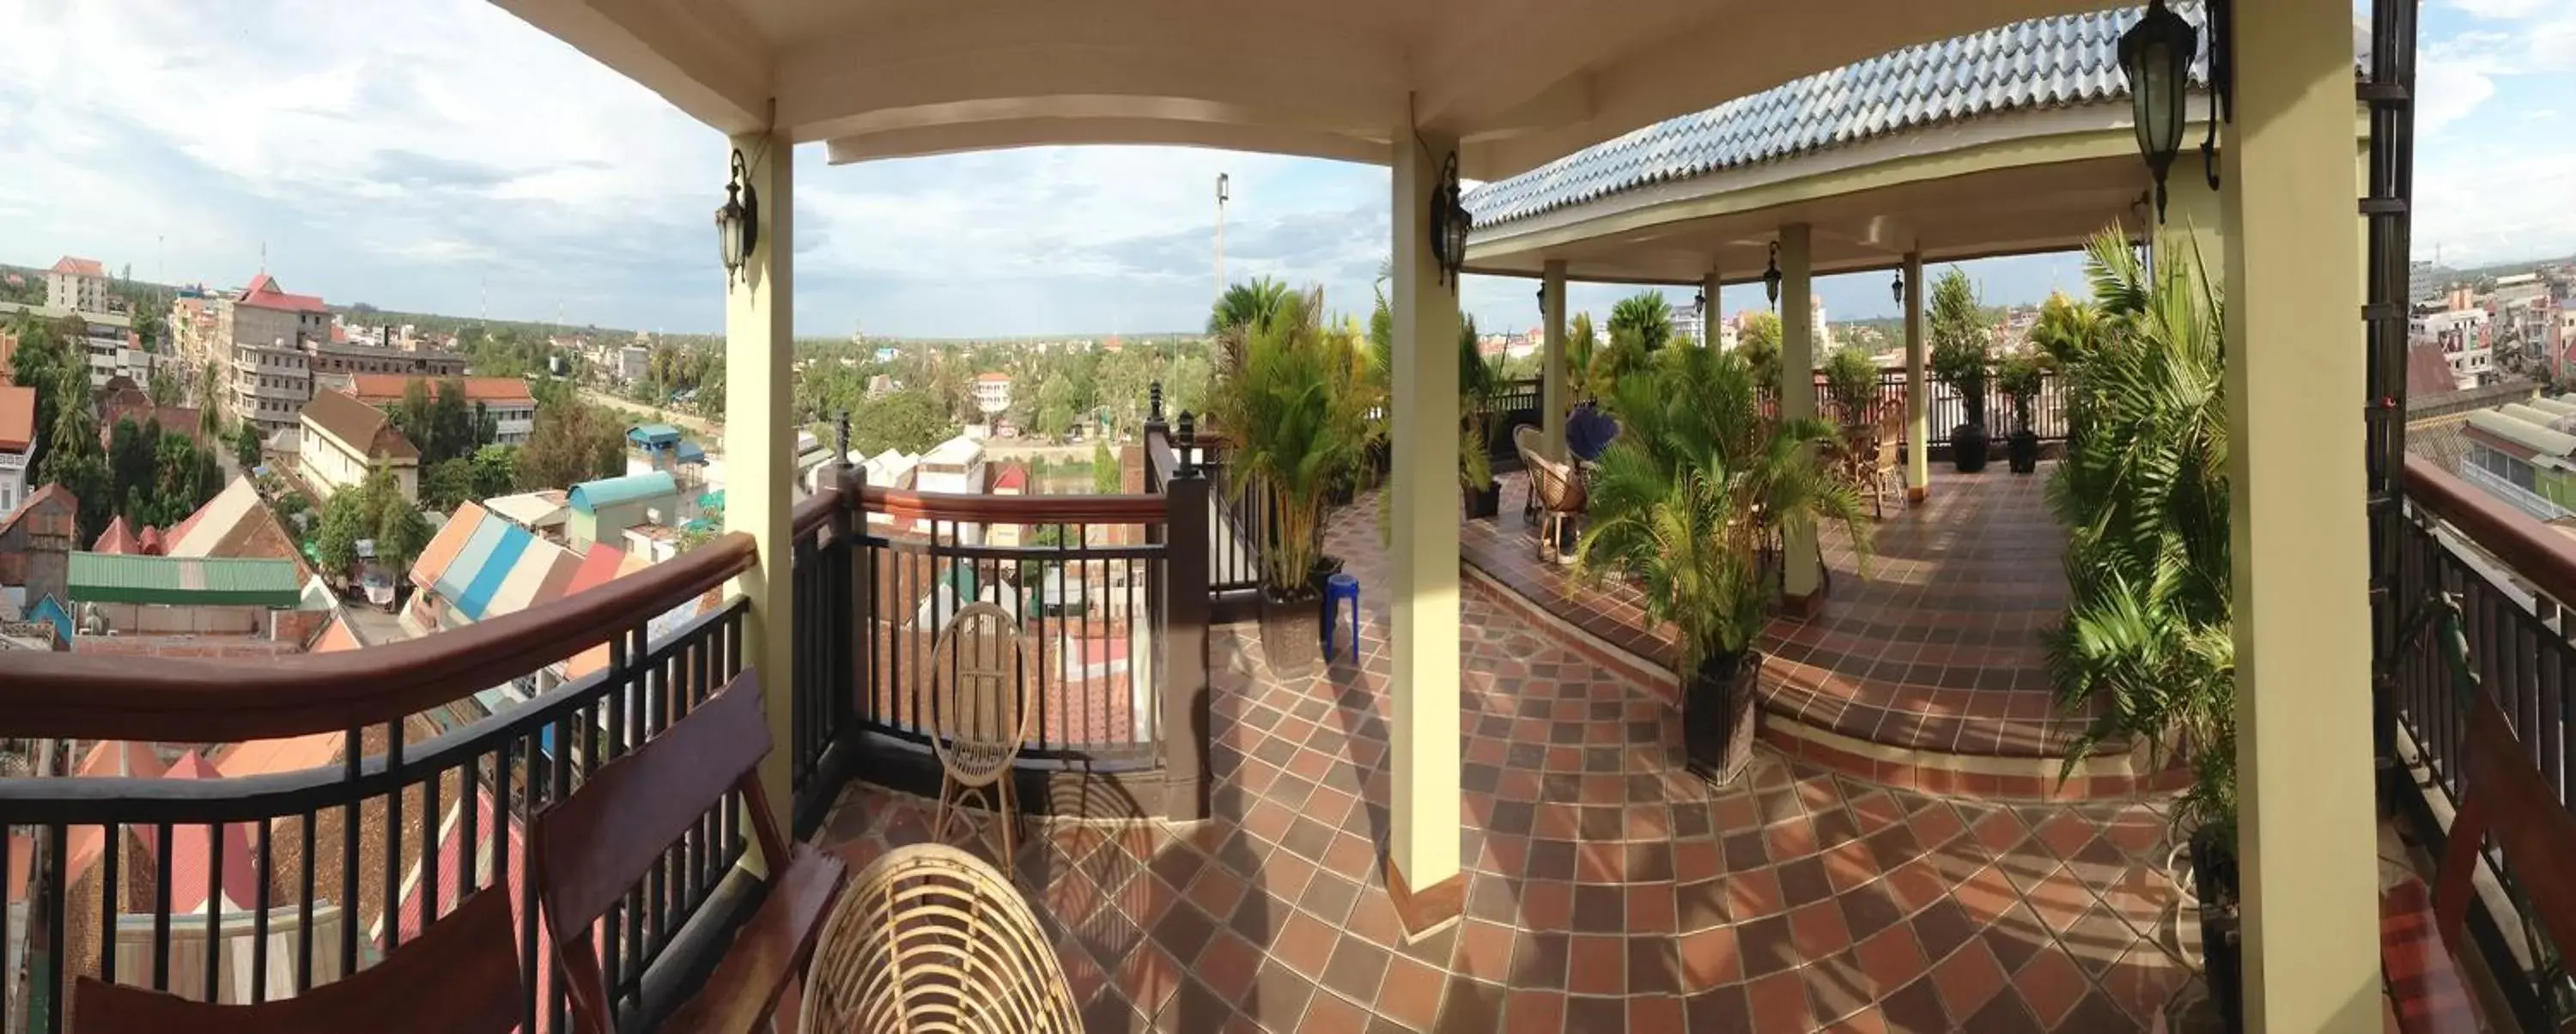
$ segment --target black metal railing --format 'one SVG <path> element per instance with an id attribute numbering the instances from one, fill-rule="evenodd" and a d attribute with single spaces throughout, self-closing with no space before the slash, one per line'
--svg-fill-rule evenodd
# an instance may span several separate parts
<path id="1" fill-rule="evenodd" d="M 745 600 L 698 609 L 698 599 L 752 563 L 750 539 L 735 534 L 646 573 L 470 628 L 357 652 L 306 656 L 257 669 L 205 661 L 116 666 L 113 658 L 76 654 L 13 655 L 0 676 L 0 734 L 34 754 L 36 774 L 0 781 L 0 869 L 30 874 L 0 942 L 0 1028 L 48 1034 L 70 1028 L 69 989 L 82 976 L 230 1003 L 287 998 L 377 962 L 473 892 L 511 895 L 523 969 L 523 1031 L 567 1031 L 566 986 L 541 927 L 526 845 L 536 814 L 582 787 L 593 771 L 669 726 L 744 667 Z M 713 964 L 710 952 L 664 952 L 691 918 L 734 910 L 739 894 L 717 892 L 744 845 L 736 800 L 709 812 L 605 918 L 597 933 L 604 970 L 623 1014 L 647 1025 L 671 1006 L 674 991 Z M 490 686 L 491 713 L 445 730 L 426 711 Z M 599 648 L 608 654 L 598 669 L 554 685 L 554 667 Z M 74 778 L 87 756 L 119 759 Z M 137 772 L 168 762 L 168 777 Z"/>
<path id="2" fill-rule="evenodd" d="M 2067 381 L 2058 370 L 2043 371 L 2040 390 L 2031 401 L 2031 429 L 2043 444 L 2064 441 L 2067 435 Z M 1953 429 L 1967 421 L 1967 398 L 1953 384 L 1927 372 L 1926 383 L 1930 390 L 1927 423 L 1931 449 L 1947 448 Z M 1897 414 L 1900 427 L 1911 427 L 1904 420 L 1908 382 L 1904 368 L 1881 368 L 1871 409 L 1861 422 L 1874 424 L 1885 414 Z M 1999 444 L 2015 427 L 2011 400 L 1991 375 L 1983 386 L 1984 402 L 1983 417 L 1991 439 Z M 1818 375 L 1817 387 L 1820 410 L 1842 419 Z"/>
<path id="3" fill-rule="evenodd" d="M 2576 770 L 2576 739 L 2567 727 L 2576 717 L 2576 619 L 2566 607 L 2576 596 L 2576 544 L 2420 459 L 2406 460 L 2406 505 L 2395 568 L 2397 610 L 2414 613 L 2447 596 L 2459 605 L 2469 670 L 2514 728 L 2517 741 L 2565 807 Z M 2469 718 L 2452 671 L 2421 632 L 2424 621 L 2407 620 L 2410 637 L 2386 672 L 2378 706 L 2380 743 L 2397 745 L 2391 760 L 2423 772 L 2425 794 L 2397 794 L 2405 815 L 2431 840 L 2438 840 L 2448 820 L 2429 806 L 2434 797 L 2454 804 L 2463 799 L 2462 764 Z M 2558 948 L 2522 917 L 2472 908 L 2470 926 L 2489 960 L 2515 960 L 2515 973 L 2498 974 L 2508 1001 L 2529 1029 L 2555 1029 L 2576 999 Z M 2519 872 L 2488 843 L 2487 863 L 2511 899 L 2522 879 L 2563 879 L 2565 874 Z"/>

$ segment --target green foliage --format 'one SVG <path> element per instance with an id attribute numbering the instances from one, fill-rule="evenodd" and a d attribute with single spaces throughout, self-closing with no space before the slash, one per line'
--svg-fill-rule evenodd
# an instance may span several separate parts
<path id="1" fill-rule="evenodd" d="M 1589 313 L 1580 311 L 1571 320 L 1565 343 L 1565 355 L 1569 385 L 1575 398 L 1588 398 L 1594 396 L 1593 383 L 1589 378 L 1589 371 L 1597 345 L 1597 335 Z"/>
<path id="2" fill-rule="evenodd" d="M 2029 333 L 2030 340 L 2054 363 L 2062 367 L 2069 367 L 2079 363 L 2093 351 L 2106 331 L 2101 308 L 2093 304 L 2072 300 L 2062 293 L 2053 292 L 2041 307 L 2037 320 Z"/>
<path id="3" fill-rule="evenodd" d="M 1991 332 L 1979 306 L 1975 292 L 1965 273 L 1955 266 L 1946 270 L 1936 281 L 1930 302 L 1929 319 L 1930 349 L 1929 362 L 1933 372 L 1961 395 L 1967 424 L 1984 425 L 1985 385 L 1989 373 Z"/>
<path id="4" fill-rule="evenodd" d="M 246 421 L 236 427 L 229 439 L 237 462 L 245 473 L 260 465 L 262 459 L 261 442 L 255 426 Z"/>
<path id="5" fill-rule="evenodd" d="M 471 498 L 483 499 L 510 493 L 516 484 L 517 451 L 510 446 L 488 445 L 477 450 L 471 458 Z"/>
<path id="6" fill-rule="evenodd" d="M 157 366 L 150 376 L 146 390 L 148 398 L 157 407 L 170 407 L 178 405 L 184 394 L 183 385 L 175 372 L 165 367 Z"/>
<path id="7" fill-rule="evenodd" d="M 854 449 L 871 456 L 890 448 L 909 453 L 923 452 L 952 436 L 954 426 L 933 395 L 923 389 L 907 388 L 866 404 L 852 418 L 852 441 Z"/>
<path id="8" fill-rule="evenodd" d="M 623 469 L 625 423 L 606 410 L 566 394 L 551 402 L 540 401 L 529 441 L 521 447 L 516 460 L 516 484 L 522 490 L 565 488 L 578 483 L 619 474 Z"/>
<path id="9" fill-rule="evenodd" d="M 1093 493 L 1099 495 L 1118 495 L 1123 491 L 1122 472 L 1118 460 L 1109 448 L 1105 439 L 1095 440 L 1091 462 L 1092 486 Z"/>
<path id="10" fill-rule="evenodd" d="M 1490 451 L 1491 422 L 1496 403 L 1507 386 L 1499 361 L 1487 361 L 1481 354 L 1478 328 L 1472 316 L 1462 319 L 1458 343 L 1458 373 L 1461 420 L 1459 477 L 1463 491 L 1481 492 L 1493 482 Z"/>
<path id="11" fill-rule="evenodd" d="M 417 378 L 407 384 L 402 400 L 388 410 L 388 421 L 420 450 L 423 468 L 467 456 L 491 441 L 495 433 L 494 422 L 481 404 L 468 403 L 461 379 L 451 377 L 438 382 L 434 390 Z"/>
<path id="12" fill-rule="evenodd" d="M 2193 258 L 2162 263 L 2153 274 L 2142 268 L 2118 233 L 2106 230 L 2089 246 L 2087 267 L 2105 330 L 2076 368 L 2069 390 L 2089 415 L 2089 432 L 2072 442 L 2048 486 L 2049 503 L 2069 535 L 2065 564 L 2071 602 L 2063 625 L 2045 635 L 2050 671 L 2068 710 L 2099 704 L 2100 716 L 2069 752 L 2066 771 L 2107 737 L 2138 737 L 2161 753 L 2187 751 L 2199 776 L 2178 810 L 2198 821 L 2233 821 L 2233 656 L 2222 301 Z"/>
<path id="13" fill-rule="evenodd" d="M 421 505 L 440 511 L 453 511 L 458 505 L 475 497 L 475 473 L 472 459 L 457 457 L 428 466 L 420 477 L 419 492 Z"/>
<path id="14" fill-rule="evenodd" d="M 1856 427 L 1868 424 L 1878 395 L 1879 372 L 1874 359 L 1869 353 L 1855 346 L 1846 345 L 1830 353 L 1822 366 L 1827 394 L 1845 427 Z"/>
<path id="15" fill-rule="evenodd" d="M 1648 289 L 1623 299 L 1614 305 L 1608 324 L 1614 343 L 1623 329 L 1633 334 L 1636 345 L 1645 353 L 1657 352 L 1671 339 L 1673 333 L 1672 314 L 1668 299 L 1659 291 Z"/>
<path id="16" fill-rule="evenodd" d="M 1782 328 L 1778 315 L 1768 310 L 1746 313 L 1739 328 L 1737 349 L 1750 367 L 1757 384 L 1765 390 L 1776 390 L 1780 384 Z"/>
<path id="17" fill-rule="evenodd" d="M 2032 402 L 2043 387 L 2045 368 L 2040 360 L 2028 354 L 2017 354 L 2009 357 L 1997 367 L 1996 386 L 2005 394 L 2013 407 L 2014 427 L 2016 431 L 2028 431 L 2032 422 Z"/>
<path id="18" fill-rule="evenodd" d="M 1813 530 L 1821 521 L 1836 521 L 1866 552 L 1868 532 L 1858 491 L 1828 470 L 1817 446 L 1835 433 L 1819 420 L 1800 420 L 1774 425 L 1759 414 L 1753 369 L 1736 354 L 1707 349 L 1683 349 L 1654 374 L 1635 373 L 1618 381 L 1605 404 L 1623 428 L 1590 481 L 1590 523 L 1578 543 L 1578 574 L 1595 581 L 1615 573 L 1640 580 L 1649 617 L 1676 625 L 1682 672 L 1694 672 L 1706 661 L 1736 658 L 1751 648 L 1776 599 L 1762 557 L 1765 544 L 1784 529 Z"/>
<path id="19" fill-rule="evenodd" d="M 1214 304 L 1206 328 L 1209 335 L 1221 335 L 1228 331 L 1247 328 L 1256 332 L 1267 328 L 1271 322 L 1288 313 L 1295 296 L 1286 283 L 1266 277 L 1259 277 L 1249 282 L 1231 284 Z"/>
<path id="20" fill-rule="evenodd" d="M 1277 509 L 1276 535 L 1263 545 L 1264 583 L 1278 596 L 1302 595 L 1320 551 L 1325 497 L 1357 472 L 1377 431 L 1365 414 L 1375 390 L 1366 382 L 1370 366 L 1361 334 L 1353 327 L 1327 328 L 1319 318 L 1324 306 L 1320 290 L 1293 297 L 1272 319 L 1241 325 L 1227 332 L 1226 350 L 1240 358 L 1218 381 L 1210 404 L 1215 426 L 1224 427 L 1237 444 L 1227 491 L 1238 495 L 1256 484 L 1264 486 Z"/>
<path id="21" fill-rule="evenodd" d="M 1593 350 L 1585 376 L 1586 383 L 1602 394 L 1609 394 L 1629 374 L 1645 370 L 1650 362 L 1650 355 L 1639 332 L 1633 328 L 1614 328 L 1610 332 L 1608 347 Z"/>

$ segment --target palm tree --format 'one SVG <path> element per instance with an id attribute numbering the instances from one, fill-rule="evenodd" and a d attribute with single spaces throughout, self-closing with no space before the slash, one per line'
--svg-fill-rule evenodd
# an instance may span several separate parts
<path id="1" fill-rule="evenodd" d="M 1665 296 L 1660 291 L 1646 290 L 1621 300 L 1613 308 L 1608 324 L 1614 340 L 1622 329 L 1634 332 L 1638 345 L 1647 353 L 1656 352 L 1671 339 L 1673 332 L 1671 308 Z"/>
<path id="2" fill-rule="evenodd" d="M 2233 643 L 2231 632 L 2229 487 L 2224 470 L 2229 438 L 2224 401 L 2224 303 L 2192 255 L 2146 271 L 2121 236 L 2107 231 L 2090 242 L 2087 266 L 2105 331 L 2078 365 L 2069 403 L 2083 413 L 2088 433 L 2073 442 L 2048 487 L 2049 505 L 2068 531 L 2065 567 L 2071 598 L 2065 622 L 2045 635 L 2049 665 L 2065 707 L 2100 704 L 2101 714 L 2069 752 L 2068 769 L 2106 738 L 2133 735 L 2156 749 L 2189 751 L 2199 778 L 2180 804 L 2185 817 L 2207 823 L 2226 846 L 2233 817 Z"/>
<path id="3" fill-rule="evenodd" d="M 1587 397 L 1591 394 L 1588 372 L 1597 342 L 1595 330 L 1589 312 L 1579 312 L 1573 317 L 1565 342 L 1565 356 L 1570 388 L 1576 397 Z"/>
<path id="4" fill-rule="evenodd" d="M 1304 596 L 1321 551 L 1321 530 L 1326 498 L 1357 471 L 1376 432 L 1367 414 L 1374 394 L 1368 382 L 1371 364 L 1356 330 L 1324 326 L 1322 292 L 1291 295 L 1265 319 L 1251 319 L 1222 334 L 1239 363 L 1221 374 L 1211 393 L 1210 408 L 1217 426 L 1225 427 L 1235 446 L 1225 490 L 1234 497 L 1258 485 L 1269 497 L 1276 522 L 1271 537 L 1261 545 L 1264 583 L 1275 598 Z"/>
<path id="5" fill-rule="evenodd" d="M 1279 316 L 1296 296 L 1284 282 L 1265 277 L 1260 277 L 1248 282 L 1229 285 L 1224 293 L 1213 305 L 1207 327 L 1207 334 L 1216 335 L 1233 328 L 1265 325 Z"/>

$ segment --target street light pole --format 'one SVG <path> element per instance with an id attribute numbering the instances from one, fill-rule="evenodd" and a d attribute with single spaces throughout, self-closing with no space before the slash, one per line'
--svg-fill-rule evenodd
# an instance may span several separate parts
<path id="1" fill-rule="evenodd" d="M 1218 297 L 1222 297 L 1227 286 L 1224 268 L 1224 224 L 1225 206 L 1229 198 L 1230 176 L 1221 172 L 1216 179 L 1215 270 Z"/>

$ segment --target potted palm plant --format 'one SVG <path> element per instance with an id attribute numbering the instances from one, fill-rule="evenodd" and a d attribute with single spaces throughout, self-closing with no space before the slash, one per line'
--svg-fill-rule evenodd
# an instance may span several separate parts
<path id="1" fill-rule="evenodd" d="M 1672 622 L 1677 631 L 1686 757 L 1690 768 L 1720 783 L 1735 779 L 1749 757 L 1758 711 L 1759 654 L 1752 645 L 1778 602 L 1765 543 L 1783 529 L 1811 530 L 1822 521 L 1839 522 L 1865 552 L 1868 531 L 1858 492 L 1830 472 L 1815 445 L 1833 436 L 1834 428 L 1815 419 L 1769 422 L 1759 413 L 1755 372 L 1740 356 L 1711 349 L 1687 349 L 1616 381 L 1605 401 L 1623 429 L 1598 466 L 1590 485 L 1590 525 L 1576 544 L 1578 575 L 1595 582 L 1614 574 L 1638 581 L 1651 620 Z"/>
<path id="2" fill-rule="evenodd" d="M 2231 1030 L 2238 1027 L 2239 966 L 2232 619 L 2222 301 L 2193 254 L 2159 247 L 2181 259 L 2146 271 L 2116 229 L 2095 236 L 2086 259 L 2101 317 L 2090 344 L 2067 369 L 2071 408 L 2086 413 L 2086 432 L 2070 440 L 2047 494 L 2069 536 L 2064 559 L 2070 602 L 2064 623 L 2043 635 L 2061 706 L 2099 715 L 2070 749 L 2065 772 L 2107 740 L 2141 741 L 2158 764 L 2180 757 L 2196 776 L 2176 806 L 2175 822 L 2187 835 L 2210 987 Z"/>
<path id="3" fill-rule="evenodd" d="M 1462 322 L 1458 345 L 1459 400 L 1461 419 L 1459 474 L 1466 516 L 1471 519 L 1490 519 L 1499 512 L 1501 487 L 1491 471 L 1491 413 L 1505 383 L 1498 365 L 1484 360 L 1479 351 L 1477 329 L 1472 317 Z"/>
<path id="4" fill-rule="evenodd" d="M 1227 428 L 1235 451 L 1226 490 L 1236 497 L 1258 485 L 1265 491 L 1275 518 L 1273 533 L 1260 543 L 1263 595 L 1260 635 L 1272 666 L 1296 671 L 1320 660 L 1319 573 L 1327 568 L 1320 549 L 1328 495 L 1360 470 L 1374 436 L 1365 346 L 1355 331 L 1324 327 L 1320 290 L 1293 297 L 1278 317 L 1229 330 L 1231 361 L 1211 391 L 1210 408 L 1220 426 Z"/>
<path id="5" fill-rule="evenodd" d="M 1823 368 L 1826 391 L 1847 438 L 1866 433 L 1872 421 L 1874 404 L 1877 400 L 1878 368 L 1870 354 L 1858 347 L 1847 345 L 1832 352 L 1827 358 Z"/>
<path id="6" fill-rule="evenodd" d="M 1979 310 L 1976 294 L 1964 273 L 1953 266 L 1936 283 L 1930 306 L 1932 346 L 1930 362 L 1934 373 L 1958 394 L 1964 419 L 1951 434 L 1952 459 L 1956 469 L 1965 474 L 1982 470 L 1987 462 L 1990 439 L 1985 420 L 1991 334 Z"/>
<path id="7" fill-rule="evenodd" d="M 2028 474 L 2035 472 L 2039 449 L 2038 437 L 2032 427 L 2032 405 L 2042 387 L 2044 371 L 2038 359 L 2026 354 L 2011 356 L 1999 366 L 1996 377 L 1998 387 L 2007 398 L 2012 409 L 2014 428 L 2008 439 L 2007 456 L 2011 473 Z"/>

